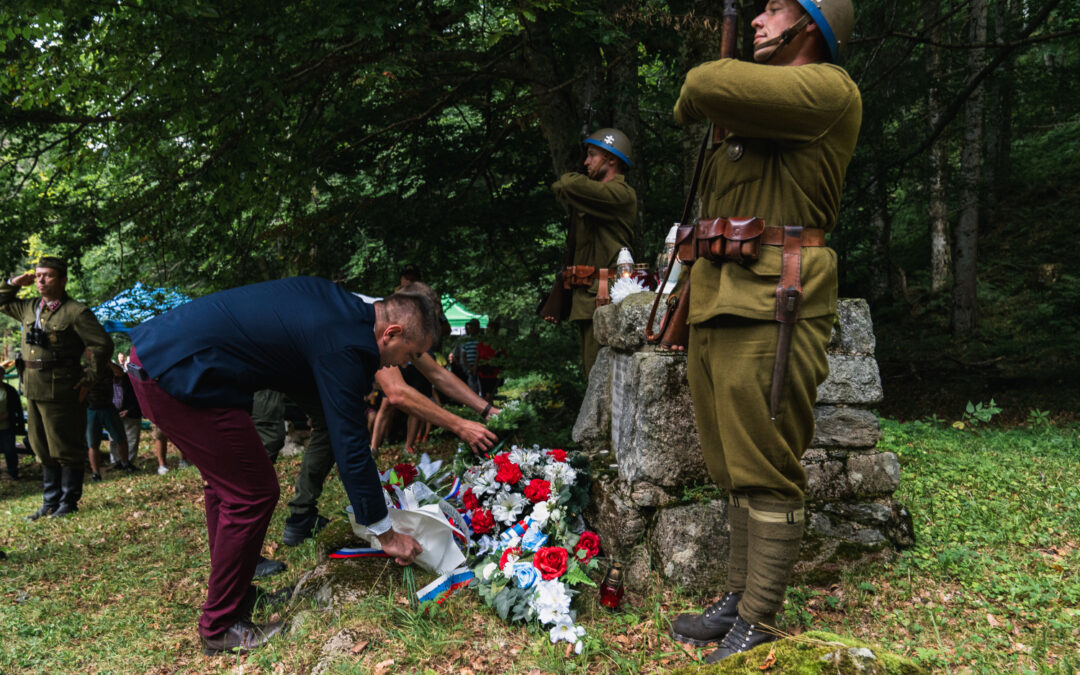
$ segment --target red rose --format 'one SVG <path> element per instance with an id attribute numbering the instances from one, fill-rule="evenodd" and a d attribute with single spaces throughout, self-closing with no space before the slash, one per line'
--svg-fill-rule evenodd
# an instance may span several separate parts
<path id="1" fill-rule="evenodd" d="M 512 485 L 518 483 L 522 478 L 522 473 L 518 465 L 513 463 L 508 463 L 500 465 L 494 480 L 499 482 Z"/>
<path id="2" fill-rule="evenodd" d="M 520 547 L 513 547 L 505 550 L 502 554 L 500 558 L 499 564 L 499 568 L 502 569 L 506 566 L 507 562 L 507 558 L 511 555 L 520 556 L 521 552 Z"/>
<path id="3" fill-rule="evenodd" d="M 492 514 L 489 510 L 476 508 L 471 512 L 471 528 L 474 534 L 485 534 L 491 531 L 495 527 L 495 522 Z"/>
<path id="4" fill-rule="evenodd" d="M 561 449 L 550 449 L 547 454 L 553 458 L 557 462 L 565 462 L 567 457 L 566 451 Z"/>
<path id="5" fill-rule="evenodd" d="M 493 459 L 494 465 L 501 467 L 508 464 L 511 464 L 511 460 L 509 458 L 509 453 L 504 453 L 496 455 Z"/>
<path id="6" fill-rule="evenodd" d="M 574 554 L 584 562 L 588 562 L 590 559 L 599 554 L 600 548 L 600 542 L 597 534 L 590 531 L 586 531 L 581 534 L 579 539 L 574 548 Z M 584 557 L 578 554 L 579 551 L 584 551 Z"/>
<path id="7" fill-rule="evenodd" d="M 533 566 L 540 572 L 543 579 L 548 580 L 554 579 L 559 577 L 566 572 L 567 567 L 568 553 L 563 547 L 541 547 L 536 552 L 533 559 Z"/>
<path id="8" fill-rule="evenodd" d="M 470 511 L 477 509 L 480 505 L 478 498 L 476 497 L 471 488 L 467 488 L 463 494 L 461 500 L 464 507 Z"/>
<path id="9" fill-rule="evenodd" d="M 532 479 L 524 490 L 524 496 L 529 499 L 532 503 L 536 503 L 550 499 L 550 482 L 540 479 Z"/>
<path id="10" fill-rule="evenodd" d="M 400 463 L 395 465 L 393 470 L 401 482 L 402 487 L 408 486 L 418 475 L 417 469 L 412 465 L 408 463 Z"/>

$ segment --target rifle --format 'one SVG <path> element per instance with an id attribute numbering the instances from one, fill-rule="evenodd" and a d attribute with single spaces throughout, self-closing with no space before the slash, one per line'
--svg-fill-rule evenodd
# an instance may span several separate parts
<path id="1" fill-rule="evenodd" d="M 565 249 L 562 260 L 562 264 L 556 274 L 552 289 L 536 310 L 541 318 L 552 317 L 558 322 L 569 318 L 572 301 L 572 291 L 564 282 L 564 270 L 574 264 L 574 252 L 576 248 L 576 234 L 574 225 L 577 219 L 577 213 L 575 209 L 571 208 L 568 215 L 568 228 Z M 581 134 L 582 140 L 588 137 L 593 111 L 591 104 L 585 107 L 585 120 L 582 127 Z M 582 155 L 579 162 L 579 166 L 584 163 L 584 144 L 582 144 Z"/>
<path id="2" fill-rule="evenodd" d="M 685 349 L 688 342 L 689 327 L 687 321 L 689 309 L 691 287 L 689 266 L 678 297 L 668 297 L 667 308 L 656 333 L 652 329 L 661 296 L 660 290 L 667 284 L 681 245 L 687 238 L 696 237 L 696 228 L 683 226 L 691 221 L 691 216 L 706 152 L 711 143 L 722 140 L 725 132 L 711 124 L 700 146 L 689 190 L 680 219 L 676 224 L 679 233 L 674 252 L 669 261 L 645 326 L 646 341 L 651 344 L 659 343 L 663 349 Z M 736 51 L 736 37 L 737 11 L 736 0 L 725 0 L 721 33 L 721 58 L 734 58 Z M 695 240 L 693 250 L 698 249 Z"/>

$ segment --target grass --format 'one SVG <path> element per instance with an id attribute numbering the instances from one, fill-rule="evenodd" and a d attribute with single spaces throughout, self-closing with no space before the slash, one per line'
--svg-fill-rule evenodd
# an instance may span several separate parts
<path id="1" fill-rule="evenodd" d="M 359 600 L 327 612 L 309 598 L 275 610 L 292 622 L 292 631 L 248 656 L 204 657 L 199 651 L 195 627 L 208 571 L 199 474 L 191 468 L 160 475 L 107 473 L 103 483 L 88 484 L 77 517 L 26 523 L 21 519 L 41 502 L 37 480 L 0 481 L 0 548 L 10 556 L 0 563 L 0 673 L 311 673 L 332 637 L 340 649 L 329 673 L 662 672 L 694 665 L 696 654 L 666 638 L 667 620 L 676 613 L 700 606 L 702 600 L 656 583 L 651 594 L 629 595 L 624 609 L 616 614 L 600 608 L 589 592 L 580 598 L 580 623 L 588 629 L 584 654 L 576 657 L 549 643 L 546 631 L 502 623 L 472 592 L 462 592 L 434 611 L 421 615 L 409 607 L 400 568 L 380 560 L 333 564 L 365 565 Z M 904 475 L 896 498 L 914 514 L 918 544 L 913 550 L 853 567 L 828 586 L 794 584 L 783 617 L 789 632 L 822 629 L 888 648 L 937 673 L 1073 673 L 1080 669 L 1080 574 L 1080 432 L 1077 428 L 983 429 L 977 434 L 922 422 L 900 424 L 886 421 L 882 446 L 900 455 Z M 276 466 L 284 489 L 264 553 L 290 565 L 286 573 L 262 582 L 274 589 L 293 585 L 321 561 L 315 541 L 296 548 L 277 547 L 299 458 L 288 458 Z M 344 499 L 339 481 L 329 481 L 323 509 L 339 518 Z M 34 473 L 24 458 L 23 473 Z"/>

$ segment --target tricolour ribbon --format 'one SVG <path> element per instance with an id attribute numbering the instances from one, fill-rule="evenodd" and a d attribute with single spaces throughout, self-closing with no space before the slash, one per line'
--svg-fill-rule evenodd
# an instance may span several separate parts
<path id="1" fill-rule="evenodd" d="M 473 571 L 466 567 L 459 567 L 449 574 L 440 576 L 417 592 L 417 597 L 420 603 L 424 603 L 434 600 L 436 604 L 440 604 L 453 593 L 461 588 L 467 587 L 475 578 Z"/>

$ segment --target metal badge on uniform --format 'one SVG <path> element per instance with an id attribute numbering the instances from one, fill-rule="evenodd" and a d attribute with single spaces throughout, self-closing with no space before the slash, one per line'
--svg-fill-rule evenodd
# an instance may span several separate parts
<path id="1" fill-rule="evenodd" d="M 728 142 L 727 155 L 730 161 L 734 162 L 739 160 L 744 155 L 744 146 L 742 142 L 738 140 L 733 139 Z"/>

